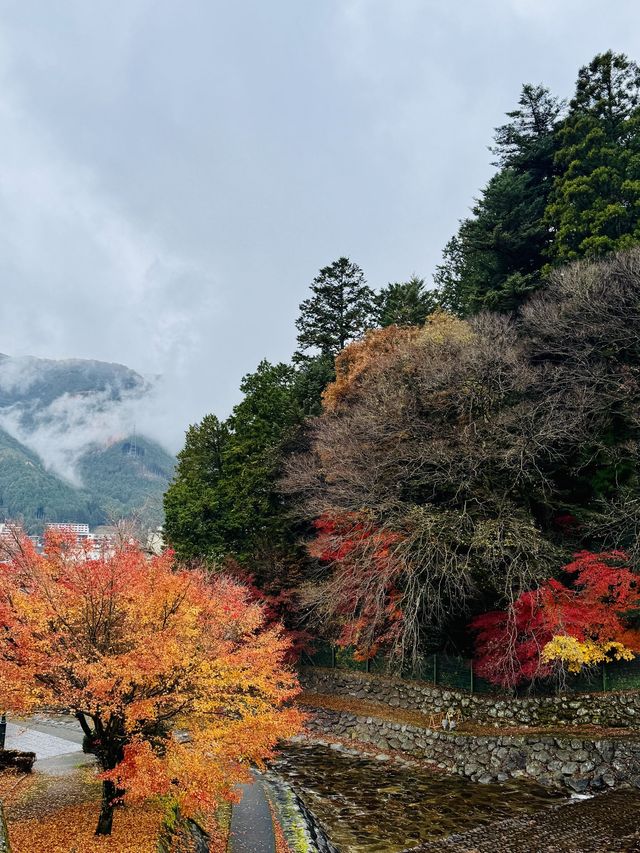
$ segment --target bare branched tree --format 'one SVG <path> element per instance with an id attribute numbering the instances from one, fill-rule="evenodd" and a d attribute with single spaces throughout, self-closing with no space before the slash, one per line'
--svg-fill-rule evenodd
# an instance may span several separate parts
<path id="1" fill-rule="evenodd" d="M 486 313 L 467 323 L 442 313 L 433 314 L 419 334 L 398 338 L 397 345 L 381 359 L 359 359 L 356 381 L 342 374 L 340 394 L 309 427 L 309 449 L 290 458 L 281 488 L 296 498 L 300 518 L 344 517 L 350 514 L 394 535 L 392 579 L 385 573 L 374 553 L 318 566 L 320 582 L 313 585 L 310 601 L 326 632 L 350 619 L 367 623 L 360 633 L 362 643 L 374 646 L 376 633 L 383 633 L 391 595 L 398 595 L 404 620 L 393 641 L 398 656 L 415 656 L 434 633 L 483 606 L 508 606 L 523 589 L 531 588 L 561 565 L 563 556 L 592 539 L 602 544 L 637 541 L 640 524 L 640 495 L 637 485 L 638 437 L 640 430 L 640 249 L 599 264 L 578 264 L 555 274 L 547 289 L 532 299 L 516 321 Z M 564 514 L 576 519 L 570 531 L 559 529 L 555 520 Z"/>

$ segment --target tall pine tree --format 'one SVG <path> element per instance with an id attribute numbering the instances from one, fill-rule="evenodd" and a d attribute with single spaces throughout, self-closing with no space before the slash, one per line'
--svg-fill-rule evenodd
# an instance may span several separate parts
<path id="1" fill-rule="evenodd" d="M 640 239 L 640 67 L 625 56 L 608 51 L 595 57 L 591 63 L 580 70 L 575 95 L 570 104 L 570 111 L 558 134 L 559 148 L 555 158 L 558 171 L 547 212 L 546 221 L 553 234 L 553 242 L 548 251 L 548 258 L 555 265 L 585 257 L 595 258 L 632 245 Z"/>
<path id="2" fill-rule="evenodd" d="M 443 263 L 437 269 L 435 280 L 443 307 L 462 315 L 471 315 L 481 310 L 514 311 L 541 282 L 540 272 L 549 240 L 549 232 L 544 217 L 554 173 L 555 132 L 562 106 L 543 86 L 524 85 L 517 109 L 507 114 L 509 122 L 496 129 L 493 151 L 499 170 L 490 180 L 472 209 L 472 216 L 462 221 L 458 233 L 445 247 Z"/>
<path id="3" fill-rule="evenodd" d="M 300 317 L 296 320 L 298 348 L 295 358 L 299 361 L 318 355 L 334 358 L 350 341 L 361 338 L 366 329 L 372 325 L 373 305 L 373 293 L 366 283 L 363 271 L 346 257 L 342 257 L 330 265 L 321 269 L 311 286 L 312 296 L 300 304 Z"/>

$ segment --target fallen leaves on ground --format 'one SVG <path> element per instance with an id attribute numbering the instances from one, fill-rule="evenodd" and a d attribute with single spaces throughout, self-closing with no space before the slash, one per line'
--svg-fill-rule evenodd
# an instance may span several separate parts
<path id="1" fill-rule="evenodd" d="M 92 766 L 85 766 L 59 776 L 41 773 L 19 774 L 9 771 L 0 774 L 0 797 L 5 807 L 12 853 L 148 853 L 156 853 L 159 830 L 164 813 L 158 805 L 120 807 L 115 810 L 112 837 L 98 839 L 94 834 L 100 808 L 101 787 Z"/>
<path id="2" fill-rule="evenodd" d="M 320 694 L 304 692 L 297 699 L 297 703 L 301 705 L 355 714 L 359 716 L 372 716 L 403 724 L 408 724 L 426 728 L 433 728 L 436 724 L 439 728 L 443 714 L 426 714 L 416 711 L 392 707 L 383 703 L 328 694 Z"/>
<path id="3" fill-rule="evenodd" d="M 297 699 L 297 703 L 308 708 L 321 708 L 338 712 L 346 712 L 362 717 L 374 717 L 388 721 L 435 730 L 441 730 L 442 713 L 433 714 L 393 707 L 382 703 L 331 694 L 322 694 L 303 692 Z M 637 739 L 638 733 L 635 729 L 599 726 L 591 724 L 583 725 L 556 724 L 552 726 L 509 726 L 501 722 L 499 726 L 477 723 L 469 720 L 457 723 L 454 734 L 485 735 L 495 735 L 498 728 L 501 736 L 551 735 L 557 737 L 570 737 L 583 736 L 596 739 L 621 739 L 628 738 Z"/>
<path id="4" fill-rule="evenodd" d="M 150 805 L 119 808 L 115 811 L 112 836 L 96 838 L 95 830 L 100 804 L 96 801 L 63 808 L 43 818 L 34 818 L 9 822 L 9 833 L 12 853 L 156 853 L 159 832 L 164 812 L 157 806 Z"/>
<path id="5" fill-rule="evenodd" d="M 165 814 L 164 808 L 157 804 L 122 806 L 115 809 L 112 836 L 108 838 L 97 838 L 94 834 L 100 808 L 101 785 L 97 779 L 93 766 L 82 766 L 60 776 L 41 773 L 19 774 L 14 771 L 0 772 L 0 801 L 4 803 L 13 853 L 148 853 L 157 853 L 158 839 Z M 215 818 L 202 824 L 210 836 L 211 853 L 225 853 L 227 846 L 231 809 L 231 804 L 223 803 L 218 809 Z M 173 841 L 172 853 L 185 853 L 192 848 L 192 840 L 178 836 Z"/>
<path id="6" fill-rule="evenodd" d="M 42 820 L 46 815 L 54 813 L 65 807 L 92 801 L 99 801 L 101 785 L 92 766 L 76 767 L 72 772 L 61 775 L 52 775 L 36 772 L 29 774 L 17 774 L 11 771 L 0 773 L 0 799 L 3 803 L 8 821 L 21 821 L 35 818 Z"/>
<path id="7" fill-rule="evenodd" d="M 35 775 L 31 774 L 19 773 L 11 768 L 0 773 L 0 800 L 3 804 L 6 811 L 17 803 L 21 801 L 36 788 L 39 780 Z"/>

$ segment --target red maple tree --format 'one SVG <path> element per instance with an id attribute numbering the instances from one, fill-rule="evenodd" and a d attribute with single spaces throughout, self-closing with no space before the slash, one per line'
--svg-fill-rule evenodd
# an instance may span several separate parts
<path id="1" fill-rule="evenodd" d="M 400 576 L 404 565 L 396 549 L 403 539 L 400 533 L 382 529 L 363 514 L 345 513 L 322 516 L 313 523 L 318 534 L 309 546 L 310 555 L 332 567 L 332 575 L 314 591 L 316 604 L 338 628 L 337 645 L 354 647 L 354 659 L 364 660 L 374 656 L 380 647 L 392 643 L 400 631 L 403 615 L 401 604 Z"/>
<path id="2" fill-rule="evenodd" d="M 639 578 L 627 567 L 628 557 L 622 550 L 599 553 L 583 551 L 576 554 L 572 562 L 563 567 L 565 582 L 551 579 L 536 589 L 522 593 L 508 610 L 489 612 L 474 619 L 470 626 L 476 634 L 475 649 L 475 669 L 478 675 L 494 683 L 509 687 L 553 675 L 555 663 L 545 658 L 542 651 L 556 637 L 570 637 L 581 643 L 597 644 L 601 649 L 610 643 L 634 651 L 640 650 L 640 632 L 629 625 L 629 615 L 640 603 Z"/>

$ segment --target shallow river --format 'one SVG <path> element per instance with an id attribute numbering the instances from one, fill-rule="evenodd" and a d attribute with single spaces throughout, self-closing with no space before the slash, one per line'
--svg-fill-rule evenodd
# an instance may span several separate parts
<path id="1" fill-rule="evenodd" d="M 396 853 L 424 842 L 500 819 L 538 810 L 556 803 L 563 797 L 534 784 L 519 782 L 482 785 L 457 777 L 438 775 L 428 770 L 346 754 L 318 745 L 291 744 L 285 747 L 274 768 L 291 786 L 323 825 L 331 841 L 341 853 Z"/>

